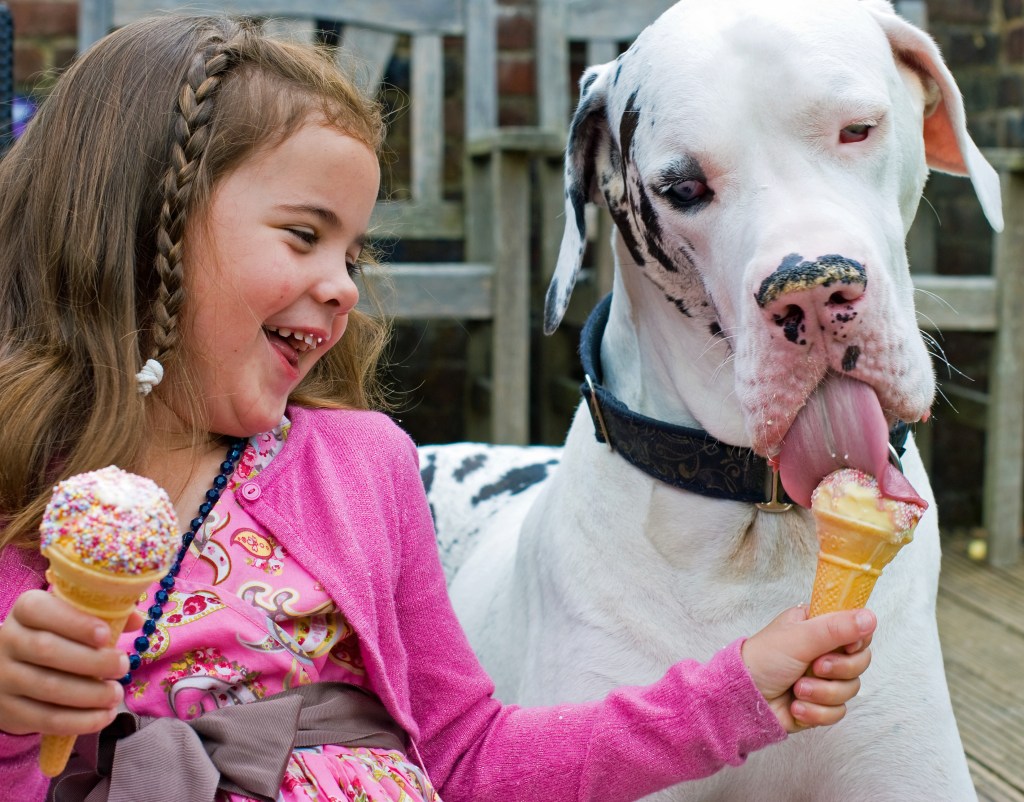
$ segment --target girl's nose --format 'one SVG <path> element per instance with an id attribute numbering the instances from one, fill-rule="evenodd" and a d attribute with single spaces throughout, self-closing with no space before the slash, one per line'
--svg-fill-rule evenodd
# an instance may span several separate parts
<path id="1" fill-rule="evenodd" d="M 359 299 L 359 290 L 346 264 L 342 261 L 341 268 L 335 263 L 325 268 L 313 288 L 312 295 L 318 303 L 327 304 L 337 307 L 339 312 L 346 313 L 354 308 Z"/>

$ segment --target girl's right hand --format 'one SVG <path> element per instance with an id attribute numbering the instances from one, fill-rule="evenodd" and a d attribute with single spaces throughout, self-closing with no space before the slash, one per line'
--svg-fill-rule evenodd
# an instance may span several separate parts
<path id="1" fill-rule="evenodd" d="M 111 722 L 123 697 L 123 688 L 117 680 L 129 670 L 127 656 L 122 650 L 107 646 L 111 632 L 105 622 L 78 610 L 44 590 L 29 590 L 18 598 L 0 629 L 0 730 L 16 735 L 35 733 L 75 735 L 98 731 Z M 136 612 L 128 623 L 137 628 L 140 620 Z"/>

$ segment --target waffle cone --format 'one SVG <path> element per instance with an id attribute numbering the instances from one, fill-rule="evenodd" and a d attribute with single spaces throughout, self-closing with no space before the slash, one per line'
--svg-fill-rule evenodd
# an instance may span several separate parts
<path id="1" fill-rule="evenodd" d="M 882 570 L 911 538 L 898 538 L 891 532 L 856 519 L 841 516 L 824 509 L 815 508 L 813 512 L 816 522 L 820 547 L 816 574 L 808 613 L 811 617 L 834 611 L 864 607 Z"/>
<path id="2" fill-rule="evenodd" d="M 46 575 L 54 594 L 78 609 L 102 619 L 108 623 L 111 631 L 110 646 L 115 645 L 143 593 L 167 572 L 163 570 L 131 575 L 105 573 L 83 564 L 57 548 L 49 547 L 43 551 L 50 563 Z M 41 771 L 47 776 L 54 777 L 61 773 L 72 751 L 76 736 L 43 735 L 39 763 Z"/>

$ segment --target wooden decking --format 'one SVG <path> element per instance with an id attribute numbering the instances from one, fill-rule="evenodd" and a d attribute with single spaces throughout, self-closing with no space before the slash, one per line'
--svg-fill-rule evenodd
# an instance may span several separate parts
<path id="1" fill-rule="evenodd" d="M 1011 569 L 1000 570 L 966 558 L 966 539 L 952 536 L 944 540 L 944 554 L 938 601 L 938 619 L 951 695 L 961 735 L 981 802 L 1024 802 L 1024 560 Z"/>

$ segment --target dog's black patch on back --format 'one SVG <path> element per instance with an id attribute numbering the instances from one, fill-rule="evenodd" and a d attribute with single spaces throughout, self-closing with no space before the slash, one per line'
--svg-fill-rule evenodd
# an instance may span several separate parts
<path id="1" fill-rule="evenodd" d="M 453 476 L 460 484 L 467 476 L 485 465 L 488 459 L 487 454 L 483 452 L 464 458 L 459 468 L 454 471 Z"/>
<path id="2" fill-rule="evenodd" d="M 515 495 L 544 480 L 548 475 L 549 466 L 556 465 L 558 461 L 552 461 L 515 468 L 510 470 L 496 482 L 481 488 L 478 494 L 470 500 L 473 505 L 488 500 L 504 493 Z"/>
<path id="3" fill-rule="evenodd" d="M 859 346 L 851 345 L 845 351 L 842 362 L 842 367 L 844 371 L 849 372 L 854 370 L 859 359 L 860 353 Z"/>
<path id="4" fill-rule="evenodd" d="M 428 495 L 431 490 L 436 473 L 436 454 L 429 454 L 426 460 L 426 464 L 422 466 L 420 470 L 421 480 Z"/>

